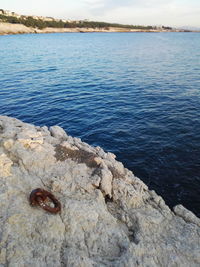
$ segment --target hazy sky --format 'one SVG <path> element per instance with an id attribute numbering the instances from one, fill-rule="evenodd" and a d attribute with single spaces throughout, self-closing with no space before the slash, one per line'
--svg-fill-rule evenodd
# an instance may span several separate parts
<path id="1" fill-rule="evenodd" d="M 51 16 L 64 19 L 86 19 L 100 21 L 114 22 L 126 24 L 143 25 L 154 25 L 177 26 L 193 26 L 200 27 L 200 0 L 30 0 L 0 0 L 0 8 L 26 15 L 34 15 Z"/>

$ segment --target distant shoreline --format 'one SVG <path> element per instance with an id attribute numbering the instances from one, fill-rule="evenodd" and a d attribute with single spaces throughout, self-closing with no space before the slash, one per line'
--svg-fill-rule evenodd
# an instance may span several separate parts
<path id="1" fill-rule="evenodd" d="M 29 27 L 26 26 L 21 24 L 16 24 L 1 22 L 0 25 L 0 35 L 22 34 L 35 33 L 75 33 L 104 32 L 184 32 L 180 30 L 159 30 L 153 29 L 149 30 L 137 29 L 119 28 L 115 27 L 103 28 L 57 28 L 47 28 L 41 29 Z"/>

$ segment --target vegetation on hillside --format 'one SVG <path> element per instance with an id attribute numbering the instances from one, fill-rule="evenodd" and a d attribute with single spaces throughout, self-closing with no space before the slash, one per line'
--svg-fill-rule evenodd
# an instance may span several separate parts
<path id="1" fill-rule="evenodd" d="M 1 14 L 0 15 L 0 21 L 15 24 L 19 23 L 24 25 L 28 27 L 43 29 L 47 27 L 58 28 L 73 28 L 77 27 L 80 28 L 104 28 L 115 27 L 122 28 L 135 29 L 148 30 L 155 29 L 155 27 L 149 26 L 148 26 L 126 25 L 113 23 L 100 22 L 90 21 L 77 21 L 65 22 L 61 20 L 60 21 L 54 20 L 50 21 L 39 19 L 34 19 L 33 17 L 29 16 L 22 16 L 18 18 L 14 16 L 8 16 Z M 171 29 L 170 27 L 166 27 L 166 28 Z"/>

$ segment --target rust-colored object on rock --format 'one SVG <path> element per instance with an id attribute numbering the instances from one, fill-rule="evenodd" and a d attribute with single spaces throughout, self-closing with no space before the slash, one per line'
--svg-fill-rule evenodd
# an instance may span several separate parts
<path id="1" fill-rule="evenodd" d="M 59 201 L 57 200 L 53 194 L 43 189 L 39 188 L 37 188 L 32 191 L 29 198 L 30 202 L 31 205 L 34 206 L 38 205 L 39 206 L 45 210 L 51 213 L 57 213 L 61 211 L 61 205 Z M 49 199 L 52 203 L 53 201 L 54 207 L 49 206 L 46 202 Z"/>

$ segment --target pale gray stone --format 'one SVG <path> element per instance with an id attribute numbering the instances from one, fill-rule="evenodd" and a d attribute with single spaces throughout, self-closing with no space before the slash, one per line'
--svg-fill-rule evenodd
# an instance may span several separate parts
<path id="1" fill-rule="evenodd" d="M 67 137 L 67 135 L 65 131 L 59 126 L 51 126 L 49 129 L 50 132 L 52 136 L 58 139 L 66 139 Z"/>
<path id="2" fill-rule="evenodd" d="M 174 210 L 175 214 L 183 218 L 186 222 L 191 223 L 197 224 L 200 228 L 200 219 L 195 216 L 192 212 L 188 210 L 184 207 L 181 205 L 176 205 L 174 208 Z"/>
<path id="3" fill-rule="evenodd" d="M 121 267 L 142 266 L 185 266 L 189 267 L 200 266 L 200 230 L 199 219 L 192 213 L 180 205 L 175 207 L 173 213 L 166 204 L 163 199 L 154 192 L 149 190 L 147 186 L 130 171 L 124 168 L 123 164 L 115 160 L 115 155 L 104 152 L 100 147 L 94 148 L 78 139 L 68 136 L 61 127 L 51 127 L 49 132 L 47 127 L 37 127 L 6 116 L 0 116 L 0 266 L 30 266 L 37 267 L 50 266 L 54 267 L 61 266 L 87 267 L 92 266 L 117 266 Z M 32 190 L 39 187 L 51 192 L 61 201 L 62 209 L 60 214 L 51 214 L 38 207 L 32 207 L 29 203 L 29 195 Z"/>

